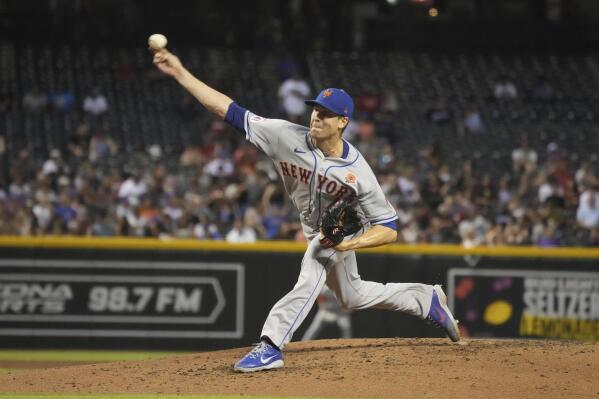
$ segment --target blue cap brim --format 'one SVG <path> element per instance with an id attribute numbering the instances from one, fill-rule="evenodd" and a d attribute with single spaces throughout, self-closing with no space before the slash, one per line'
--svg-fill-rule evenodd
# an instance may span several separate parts
<path id="1" fill-rule="evenodd" d="M 312 106 L 318 105 L 328 110 L 336 115 L 343 116 L 341 117 L 346 117 L 345 115 L 341 114 L 338 113 L 330 108 L 326 105 L 316 100 L 307 100 L 306 99 L 305 104 Z"/>

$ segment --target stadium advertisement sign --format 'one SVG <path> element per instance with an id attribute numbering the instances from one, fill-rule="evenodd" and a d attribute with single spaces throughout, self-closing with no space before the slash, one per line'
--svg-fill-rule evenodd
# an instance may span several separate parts
<path id="1" fill-rule="evenodd" d="M 243 333 L 245 270 L 243 264 L 215 262 L 158 262 L 10 259 L 1 259 L 2 270 L 12 269 L 12 272 L 0 271 L 0 336 L 13 336 L 17 335 L 67 337 L 132 337 L 155 338 L 241 338 Z"/>
<path id="2" fill-rule="evenodd" d="M 599 273 L 497 269 L 471 269 L 455 268 L 448 271 L 448 285 L 450 305 L 458 319 L 465 335 L 473 336 L 554 338 L 599 340 Z"/>

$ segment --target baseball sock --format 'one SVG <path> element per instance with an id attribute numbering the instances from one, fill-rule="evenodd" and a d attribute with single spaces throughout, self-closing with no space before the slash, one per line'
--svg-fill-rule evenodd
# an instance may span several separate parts
<path id="1" fill-rule="evenodd" d="M 281 350 L 278 346 L 273 343 L 271 339 L 267 336 L 262 336 L 261 339 L 261 341 L 263 341 L 270 345 L 274 348 L 280 352 L 281 352 Z"/>

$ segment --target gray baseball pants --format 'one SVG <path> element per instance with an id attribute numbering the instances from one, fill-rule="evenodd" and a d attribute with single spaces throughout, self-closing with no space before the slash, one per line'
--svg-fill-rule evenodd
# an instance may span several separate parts
<path id="1" fill-rule="evenodd" d="M 332 290 L 343 307 L 349 309 L 364 309 L 369 308 L 386 309 L 404 312 L 424 319 L 429 312 L 433 290 L 433 286 L 416 283 L 382 283 L 363 281 L 358 273 L 355 251 L 338 252 L 333 249 L 323 249 L 320 245 L 318 235 L 310 243 L 303 258 L 299 278 L 292 290 L 276 303 L 269 313 L 262 330 L 261 337 L 266 336 L 281 349 L 291 340 L 294 333 L 308 314 L 325 283 Z"/>

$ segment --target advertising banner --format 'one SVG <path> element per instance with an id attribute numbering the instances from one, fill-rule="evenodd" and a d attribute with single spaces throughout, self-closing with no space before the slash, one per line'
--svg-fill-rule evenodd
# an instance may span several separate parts
<path id="1" fill-rule="evenodd" d="M 1 259 L 0 268 L 0 335 L 11 336 L 19 335 L 61 337 L 142 337 L 165 338 L 239 338 L 243 337 L 244 311 L 245 267 L 238 263 L 124 261 Z"/>
<path id="2" fill-rule="evenodd" d="M 448 271 L 448 294 L 450 305 L 466 336 L 521 337 L 599 340 L 599 272 L 550 271 L 495 269 L 473 269 L 455 268 Z"/>

